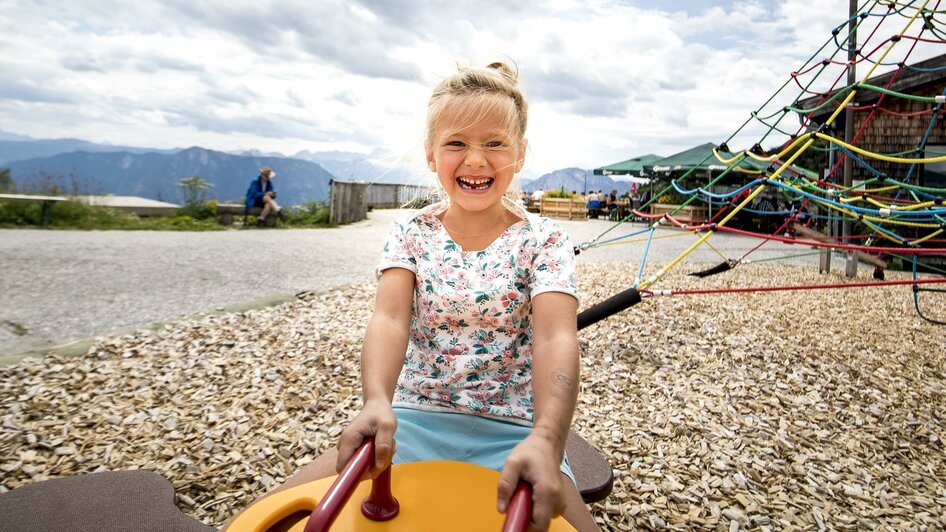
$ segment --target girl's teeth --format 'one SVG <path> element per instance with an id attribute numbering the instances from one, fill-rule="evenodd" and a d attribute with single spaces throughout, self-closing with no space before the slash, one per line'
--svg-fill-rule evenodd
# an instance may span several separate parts
<path id="1" fill-rule="evenodd" d="M 460 178 L 456 181 L 458 181 L 462 188 L 471 189 L 483 189 L 487 188 L 491 185 L 492 179 L 490 178 L 485 179 L 471 180 Z"/>

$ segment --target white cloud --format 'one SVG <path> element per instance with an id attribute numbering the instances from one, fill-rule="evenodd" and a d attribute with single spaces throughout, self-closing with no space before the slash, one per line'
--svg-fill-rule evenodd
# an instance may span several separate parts
<path id="1" fill-rule="evenodd" d="M 0 128 L 37 137 L 67 137 L 161 148 L 196 145 L 229 151 L 252 148 L 285 153 L 336 149 L 368 153 L 379 147 L 405 158 L 418 158 L 425 105 L 432 84 L 455 70 L 456 62 L 484 63 L 498 58 L 514 60 L 531 103 L 529 168 L 539 173 L 570 166 L 589 168 L 647 153 L 668 155 L 698 143 L 725 141 L 814 54 L 816 63 L 836 50 L 829 32 L 846 20 L 847 2 L 831 0 L 815 4 L 802 0 L 723 2 L 676 2 L 666 9 L 646 0 L 581 2 L 561 0 L 541 5 L 495 1 L 478 2 L 301 0 L 104 2 L 97 0 L 7 1 L 0 15 Z M 858 30 L 862 40 L 879 24 L 868 50 L 904 28 L 905 16 L 867 18 Z M 798 86 L 789 83 L 764 112 L 777 111 L 802 94 Z M 751 145 L 765 134 L 766 126 L 750 122 L 738 139 Z M 936 46 L 920 45 L 912 58 L 926 58 L 940 51 Z M 887 63 L 900 62 L 907 47 L 899 44 L 888 54 Z M 812 87 L 824 91 L 834 81 L 827 74 Z M 796 117 L 786 117 L 783 128 L 798 127 Z M 865 63 L 857 68 L 864 74 L 872 67 Z"/>

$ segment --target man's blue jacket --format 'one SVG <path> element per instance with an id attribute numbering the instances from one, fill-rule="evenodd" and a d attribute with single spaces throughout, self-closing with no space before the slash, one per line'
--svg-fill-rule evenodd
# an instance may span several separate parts
<path id="1" fill-rule="evenodd" d="M 246 206 L 250 208 L 262 204 L 263 198 L 266 192 L 274 191 L 274 189 L 271 178 L 267 180 L 264 188 L 262 181 L 262 177 L 259 176 L 251 182 L 246 194 Z"/>

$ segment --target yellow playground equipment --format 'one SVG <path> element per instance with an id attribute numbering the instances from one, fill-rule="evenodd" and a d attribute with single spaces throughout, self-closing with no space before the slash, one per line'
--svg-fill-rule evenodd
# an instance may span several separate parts
<path id="1" fill-rule="evenodd" d="M 420 462 L 393 465 L 372 482 L 360 482 L 374 458 L 374 442 L 370 439 L 365 441 L 339 475 L 311 482 L 268 496 L 249 507 L 228 527 L 228 532 L 266 532 L 270 531 L 321 532 L 331 529 L 349 531 L 481 531 L 526 532 L 531 516 L 531 489 L 527 483 L 519 483 L 505 516 L 496 510 L 496 488 L 500 473 L 484 467 L 465 463 L 442 461 Z M 569 531 L 574 530 L 562 517 L 553 519 L 549 531 Z M 363 502 L 345 504 L 353 497 Z"/>

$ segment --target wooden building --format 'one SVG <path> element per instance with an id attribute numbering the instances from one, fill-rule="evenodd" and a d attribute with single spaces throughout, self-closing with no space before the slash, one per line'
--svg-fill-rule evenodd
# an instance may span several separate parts
<path id="1" fill-rule="evenodd" d="M 929 130 L 924 152 L 919 155 L 931 157 L 946 155 L 946 105 L 912 100 L 882 93 L 872 89 L 860 88 L 849 106 L 854 109 L 854 134 L 858 132 L 866 120 L 870 117 L 867 127 L 856 139 L 854 145 L 870 152 L 888 155 L 912 151 L 900 157 L 912 158 Z M 870 78 L 867 84 L 910 95 L 931 97 L 943 95 L 946 88 L 946 54 Z M 910 183 L 946 189 L 946 162 L 919 166 L 911 175 Z M 894 163 L 871 158 L 860 157 L 875 169 L 894 179 L 904 181 L 911 165 Z M 811 126 L 815 128 L 825 123 L 844 97 L 842 95 L 835 103 L 817 111 L 811 117 Z M 844 139 L 844 113 L 822 132 L 839 139 Z M 862 165 L 855 163 L 853 167 L 853 180 L 862 180 L 876 175 Z M 798 101 L 798 107 L 811 110 L 824 101 L 823 97 L 816 96 Z M 930 111 L 939 108 L 937 117 Z M 871 118 L 872 109 L 877 110 Z"/>

